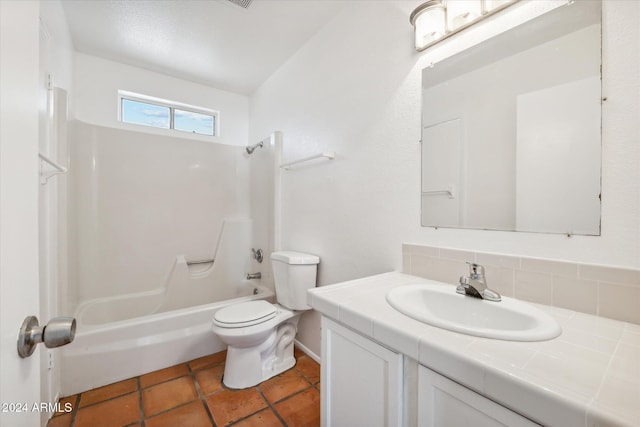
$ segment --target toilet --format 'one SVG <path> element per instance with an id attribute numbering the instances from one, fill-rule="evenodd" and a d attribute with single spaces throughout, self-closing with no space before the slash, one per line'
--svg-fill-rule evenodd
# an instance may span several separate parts
<path id="1" fill-rule="evenodd" d="M 273 252 L 271 256 L 277 303 L 273 304 L 263 300 L 258 300 L 235 304 L 224 308 L 216 312 L 213 319 L 213 332 L 228 346 L 223 381 L 226 388 L 241 389 L 254 386 L 294 366 L 296 361 L 293 354 L 294 340 L 300 315 L 311 308 L 306 304 L 307 290 L 316 286 L 317 267 L 319 260 L 318 256 L 292 251 Z"/>

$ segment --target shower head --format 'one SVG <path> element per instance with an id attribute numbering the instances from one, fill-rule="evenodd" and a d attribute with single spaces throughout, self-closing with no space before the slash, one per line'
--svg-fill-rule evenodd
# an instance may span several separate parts
<path id="1" fill-rule="evenodd" d="M 248 146 L 245 148 L 247 153 L 250 154 L 252 154 L 255 150 L 255 149 L 259 147 L 263 147 L 263 141 L 260 141 L 259 143 L 249 146 Z"/>

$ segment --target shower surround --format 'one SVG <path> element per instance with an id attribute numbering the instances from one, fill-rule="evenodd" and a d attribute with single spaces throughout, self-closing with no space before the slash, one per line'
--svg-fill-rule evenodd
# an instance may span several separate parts
<path id="1" fill-rule="evenodd" d="M 259 246 L 269 250 L 269 243 L 255 236 L 268 235 L 266 231 L 256 232 L 250 212 L 250 161 L 243 147 L 149 134 L 125 129 L 109 128 L 76 121 L 69 124 L 68 148 L 70 164 L 67 186 L 67 278 L 60 293 L 61 311 L 74 314 L 78 321 L 77 341 L 61 354 L 64 374 L 62 394 L 75 393 L 129 376 L 140 374 L 225 349 L 210 330 L 212 314 L 230 301 L 271 297 L 273 293 L 269 267 L 256 262 L 250 249 Z M 263 270 L 263 280 L 247 280 L 246 274 Z"/>

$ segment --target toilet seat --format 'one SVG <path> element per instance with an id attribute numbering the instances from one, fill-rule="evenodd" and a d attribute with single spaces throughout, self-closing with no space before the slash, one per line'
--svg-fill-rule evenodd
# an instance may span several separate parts
<path id="1" fill-rule="evenodd" d="M 224 328 L 241 328 L 256 325 L 267 321 L 274 318 L 277 313 L 276 307 L 268 302 L 263 300 L 256 300 L 232 305 L 219 310 L 214 314 L 213 323 L 218 326 Z"/>

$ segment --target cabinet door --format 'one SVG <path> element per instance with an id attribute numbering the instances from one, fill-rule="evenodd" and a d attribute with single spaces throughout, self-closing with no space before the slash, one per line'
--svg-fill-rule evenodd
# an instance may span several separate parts
<path id="1" fill-rule="evenodd" d="M 324 317 L 322 321 L 321 405 L 322 427 L 357 427 L 361 426 L 374 427 L 378 426 L 397 427 L 402 426 L 402 356 Z"/>
<path id="2" fill-rule="evenodd" d="M 518 427 L 529 427 L 538 425 L 516 413 L 449 379 L 421 365 L 419 369 L 418 412 L 418 427 L 493 427 L 497 426 Z"/>

